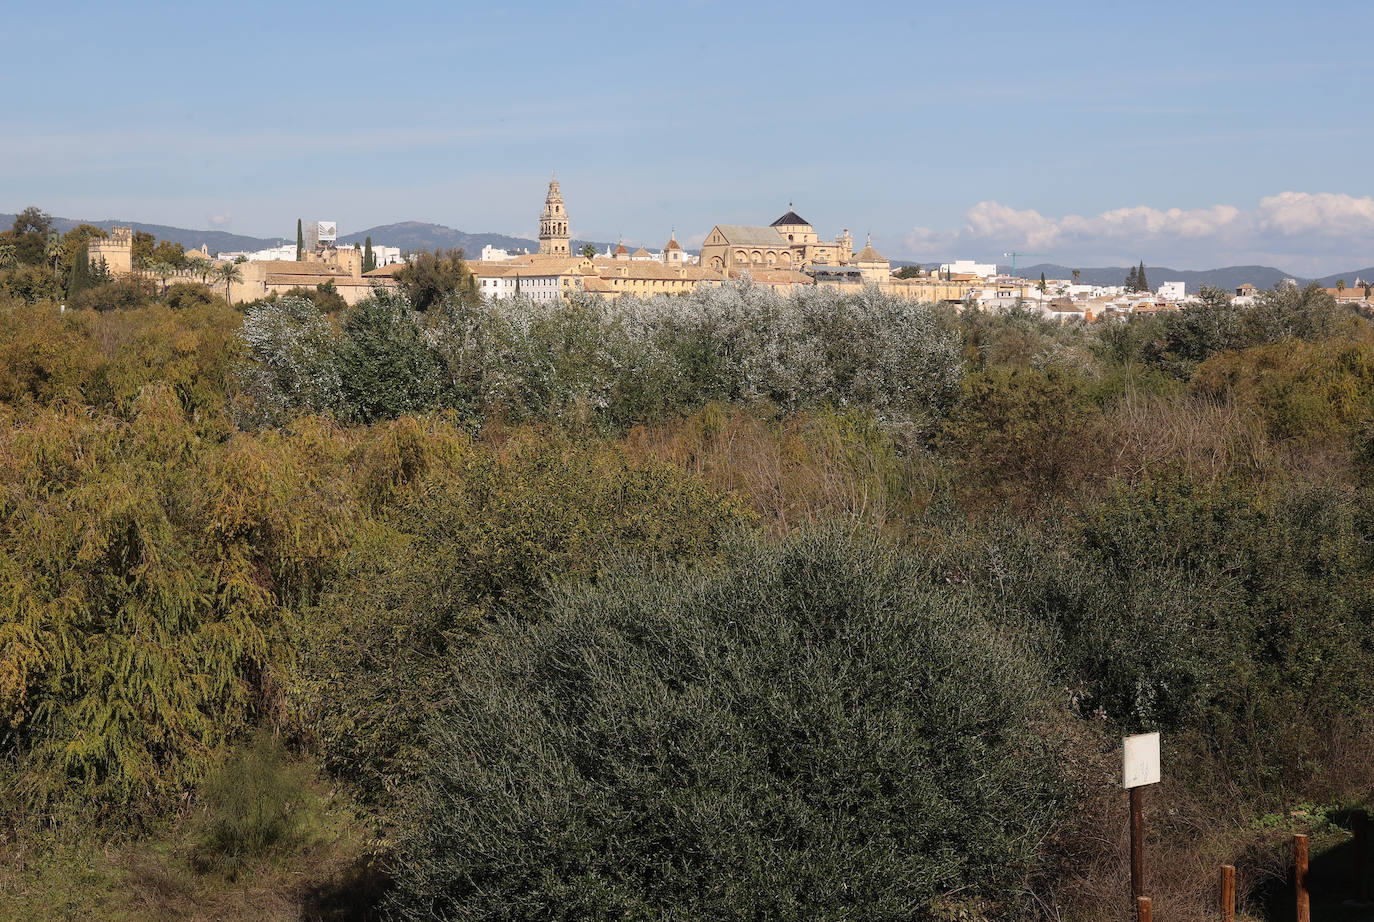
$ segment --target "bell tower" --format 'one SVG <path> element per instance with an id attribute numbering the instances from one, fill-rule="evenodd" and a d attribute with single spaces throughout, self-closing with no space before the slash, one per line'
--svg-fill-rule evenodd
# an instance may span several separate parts
<path id="1" fill-rule="evenodd" d="M 544 207 L 540 217 L 539 250 L 540 255 L 570 256 L 569 218 L 565 209 L 556 175 L 550 181 Z"/>

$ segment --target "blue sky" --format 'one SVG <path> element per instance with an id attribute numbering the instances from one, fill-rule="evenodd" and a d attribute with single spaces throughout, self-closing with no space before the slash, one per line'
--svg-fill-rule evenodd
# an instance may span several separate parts
<path id="1" fill-rule="evenodd" d="M 267 236 L 293 235 L 296 217 L 336 219 L 342 233 L 405 219 L 532 237 L 550 170 L 558 170 L 576 236 L 661 244 L 673 226 L 684 241 L 699 240 L 714 223 L 768 223 L 790 202 L 827 237 L 846 227 L 894 258 L 996 258 L 1012 247 L 1074 266 L 1138 261 L 1192 268 L 1257 261 L 1312 275 L 1374 265 L 1374 191 L 1371 186 L 1374 2 L 1161 2 L 1123 5 L 1081 2 L 1003 3 L 656 3 L 354 4 L 240 3 L 215 7 L 101 2 L 35 6 L 9 19 L 0 80 L 9 90 L 0 136 L 0 211 L 34 204 L 66 217 L 122 218 Z"/>

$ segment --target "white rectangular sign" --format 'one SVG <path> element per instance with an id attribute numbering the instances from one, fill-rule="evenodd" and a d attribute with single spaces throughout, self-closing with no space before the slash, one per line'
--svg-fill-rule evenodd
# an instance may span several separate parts
<path id="1" fill-rule="evenodd" d="M 1161 778 L 1160 757 L 1160 734 L 1156 732 L 1123 738 L 1123 787 L 1127 789 L 1160 782 Z"/>

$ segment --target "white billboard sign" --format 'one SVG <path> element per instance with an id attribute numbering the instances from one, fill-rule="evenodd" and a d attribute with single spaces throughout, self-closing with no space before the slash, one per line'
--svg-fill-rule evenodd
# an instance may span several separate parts
<path id="1" fill-rule="evenodd" d="M 1160 734 L 1156 732 L 1131 736 L 1123 739 L 1123 774 L 1122 786 L 1127 789 L 1157 783 L 1161 780 L 1160 755 Z"/>
<path id="2" fill-rule="evenodd" d="M 337 238 L 337 226 L 336 222 L 330 221 L 317 221 L 318 240 L 321 242 L 334 242 Z"/>

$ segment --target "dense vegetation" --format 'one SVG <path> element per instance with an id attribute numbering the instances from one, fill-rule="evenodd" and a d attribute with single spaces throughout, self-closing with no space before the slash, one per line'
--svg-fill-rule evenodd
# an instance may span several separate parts
<path id="1" fill-rule="evenodd" d="M 1120 733 L 1159 728 L 1167 741 L 1166 783 L 1151 793 L 1159 910 L 1194 918 L 1216 862 L 1235 861 L 1253 894 L 1276 866 L 1272 844 L 1300 804 L 1312 818 L 1365 802 L 1374 786 L 1374 515 L 1374 328 L 1315 289 L 1273 291 L 1247 310 L 1217 300 L 1143 322 L 1059 327 L 1017 311 L 998 317 L 818 291 L 787 298 L 745 284 L 678 299 L 485 304 L 456 289 L 426 305 L 384 294 L 351 308 L 306 295 L 232 307 L 205 285 L 101 282 L 61 309 L 63 242 L 24 225 L 0 247 L 0 614 L 0 901 L 21 915 L 195 916 L 350 917 L 341 907 L 380 906 L 397 917 L 510 918 L 1105 918 L 1118 910 L 1124 876 L 1113 752 Z M 223 902 L 271 891 L 271 905 Z"/>

